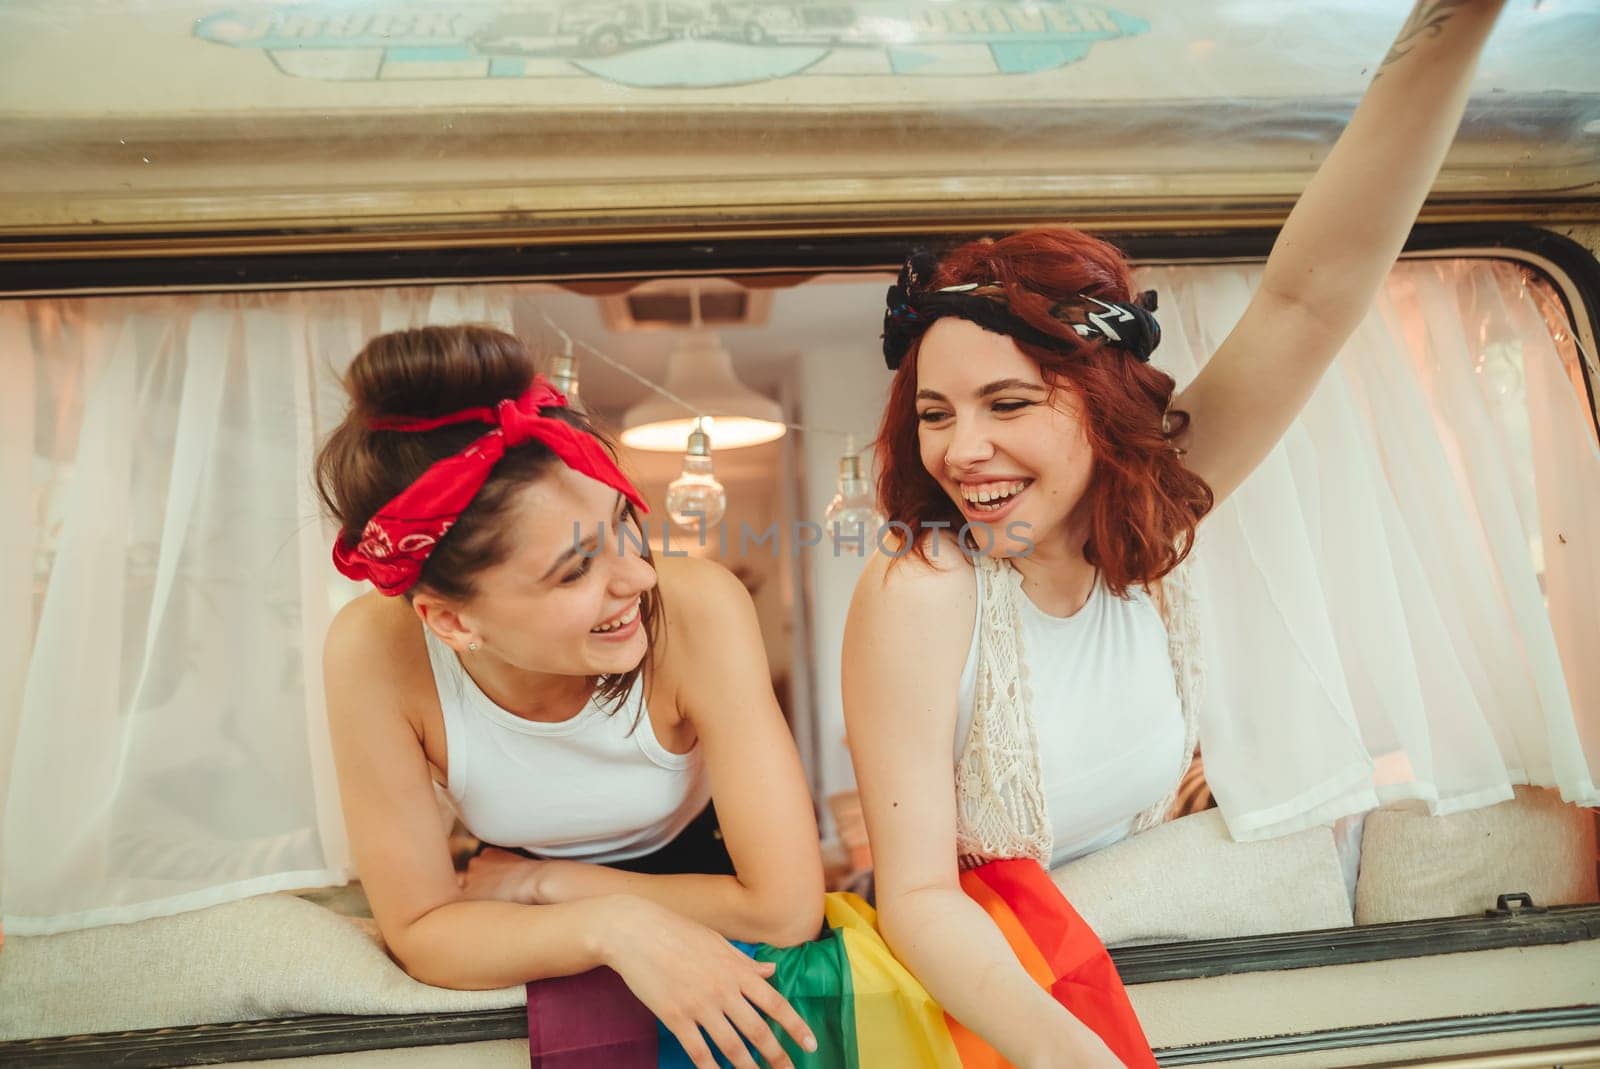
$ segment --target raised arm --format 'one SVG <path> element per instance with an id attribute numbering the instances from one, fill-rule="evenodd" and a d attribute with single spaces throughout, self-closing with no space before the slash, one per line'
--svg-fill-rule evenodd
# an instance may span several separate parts
<path id="1" fill-rule="evenodd" d="M 754 605 L 740 581 L 719 564 L 691 558 L 658 562 L 668 621 L 664 646 L 671 660 L 667 672 L 678 691 L 678 707 L 696 732 L 709 776 L 721 831 L 737 875 L 641 874 L 580 862 L 513 862 L 521 866 L 523 893 L 529 901 L 565 902 L 618 893 L 637 895 L 696 920 L 733 939 L 789 946 L 816 937 L 821 926 L 824 888 L 817 829 L 812 804 L 793 739 L 775 699 Z"/>
<path id="2" fill-rule="evenodd" d="M 496 988 L 610 966 L 678 1039 L 699 1069 L 714 1067 L 706 1036 L 740 1069 L 754 1066 L 734 1029 L 748 1037 L 775 1068 L 792 1065 L 753 1006 L 764 1010 L 803 1045 L 815 1042 L 799 1017 L 764 980 L 772 968 L 752 961 L 712 930 L 642 897 L 615 893 L 562 904 L 535 905 L 468 898 L 456 881 L 421 739 L 403 711 L 418 682 L 405 666 L 426 665 L 417 622 L 393 611 L 394 604 L 360 598 L 340 612 L 330 628 L 323 661 L 331 737 L 351 849 L 375 918 L 393 955 L 412 977 L 437 986 L 462 989 Z"/>
<path id="3" fill-rule="evenodd" d="M 1187 464 L 1210 484 L 1220 503 L 1273 448 L 1309 397 L 1327 367 L 1358 325 L 1399 253 L 1458 127 L 1478 55 L 1505 0 L 1419 0 L 1346 128 L 1293 209 L 1269 255 L 1261 285 L 1238 324 L 1194 381 L 1172 404 L 1190 415 L 1189 426 L 1177 443 L 1187 451 Z"/>
<path id="4" fill-rule="evenodd" d="M 851 750 L 874 858 L 878 910 L 882 932 L 895 953 L 947 1011 L 1021 1069 L 1070 1065 L 1089 1069 L 1120 1064 L 1094 1033 L 1070 1014 L 1028 975 L 992 919 L 960 889 L 956 856 L 956 819 L 953 749 L 960 670 L 970 642 L 976 606 L 975 579 L 952 544 L 945 543 L 940 558 L 926 566 L 912 558 L 893 564 L 881 556 L 868 564 L 857 586 L 847 619 L 843 660 L 844 704 Z"/>

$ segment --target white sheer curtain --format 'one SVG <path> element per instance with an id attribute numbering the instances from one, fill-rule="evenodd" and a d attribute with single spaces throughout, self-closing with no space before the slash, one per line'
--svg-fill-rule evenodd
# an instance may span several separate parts
<path id="1" fill-rule="evenodd" d="M 1600 557 L 1600 451 L 1580 392 L 1573 341 L 1559 326 L 1548 285 L 1503 260 L 1404 262 L 1283 443 L 1203 528 L 1196 558 L 1209 677 L 1201 737 L 1208 779 L 1235 838 L 1262 838 L 1403 800 L 1443 814 L 1509 799 L 1513 783 L 1558 787 L 1566 801 L 1600 805 Z M 1186 384 L 1240 316 L 1261 275 L 1257 266 L 1147 269 L 1140 281 L 1161 291 L 1164 339 L 1156 361 Z"/>
<path id="2" fill-rule="evenodd" d="M 343 411 L 337 374 L 372 333 L 427 322 L 511 323 L 512 289 L 484 286 L 278 294 L 0 301 L 0 492 L 15 506 L 0 515 L 0 908 L 8 934 L 35 934 L 167 914 L 272 890 L 342 882 L 349 862 L 327 746 L 319 667 L 323 628 L 352 586 L 335 577 L 309 476 L 314 447 Z M 1197 565 L 1210 677 L 1202 738 L 1210 783 L 1236 837 L 1257 839 L 1403 799 L 1443 813 L 1508 799 L 1513 782 L 1557 786 L 1568 800 L 1600 804 L 1600 561 L 1600 454 L 1582 402 L 1571 339 L 1552 336 L 1554 296 L 1520 268 L 1500 261 L 1405 263 L 1281 447 L 1203 529 Z M 1162 293 L 1165 339 L 1157 360 L 1186 382 L 1241 314 L 1260 270 L 1225 266 L 1153 268 L 1142 276 Z"/>
<path id="3" fill-rule="evenodd" d="M 0 521 L 0 910 L 8 934 L 38 934 L 168 914 L 268 891 L 343 882 L 349 861 L 326 738 L 320 675 L 321 637 L 334 605 L 345 594 L 328 563 L 329 531 L 321 520 L 309 476 L 315 446 L 343 411 L 337 377 L 368 335 L 429 321 L 510 323 L 508 290 L 466 288 L 0 302 L 0 362 L 8 387 L 0 393 L 0 494 L 14 504 Z"/>

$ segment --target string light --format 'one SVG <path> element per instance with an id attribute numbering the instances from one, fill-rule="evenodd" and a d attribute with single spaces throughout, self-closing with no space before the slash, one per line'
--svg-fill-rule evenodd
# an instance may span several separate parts
<path id="1" fill-rule="evenodd" d="M 569 405 L 576 408 L 582 408 L 579 392 L 579 383 L 576 360 L 571 339 L 567 337 L 564 352 L 553 359 L 550 378 L 553 386 L 567 398 Z"/>
<path id="2" fill-rule="evenodd" d="M 696 418 L 689 435 L 682 473 L 669 485 L 666 506 L 670 519 L 681 527 L 703 533 L 721 521 L 726 511 L 726 491 L 712 471 L 710 430 L 717 414 L 703 411 L 673 391 L 657 383 L 581 339 L 575 339 L 541 308 L 539 316 L 562 340 L 565 354 L 552 365 L 552 382 L 571 398 L 573 394 L 560 384 L 569 380 L 573 393 L 579 387 L 574 350 L 578 347 L 656 394 L 676 403 Z M 843 430 L 786 421 L 782 426 L 795 431 L 845 438 L 846 446 L 840 460 L 837 490 L 825 513 L 824 525 L 834 536 L 836 546 L 841 537 L 852 542 L 860 534 L 869 546 L 882 524 L 874 501 L 854 435 Z"/>
<path id="3" fill-rule="evenodd" d="M 824 527 L 832 535 L 836 552 L 843 541 L 860 547 L 871 546 L 883 524 L 870 485 L 864 473 L 860 451 L 856 450 L 853 436 L 847 436 L 845 451 L 840 460 L 836 492 L 826 509 L 824 516 Z"/>
<path id="4" fill-rule="evenodd" d="M 697 419 L 689 435 L 682 472 L 667 488 L 666 509 L 671 520 L 680 527 L 696 532 L 703 545 L 710 528 L 720 523 L 725 513 L 727 501 L 725 490 L 712 471 L 709 436 L 707 430 L 708 418 Z"/>

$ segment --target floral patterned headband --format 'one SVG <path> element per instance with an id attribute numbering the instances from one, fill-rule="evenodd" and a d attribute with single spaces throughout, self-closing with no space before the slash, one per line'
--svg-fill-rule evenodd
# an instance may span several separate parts
<path id="1" fill-rule="evenodd" d="M 1059 352 L 1072 353 L 1076 348 L 1071 340 L 1040 330 L 1015 313 L 1009 306 L 1005 289 L 999 283 L 970 283 L 938 289 L 928 288 L 939 263 L 934 253 L 920 249 L 908 258 L 895 284 L 888 289 L 882 338 L 884 357 L 889 370 L 897 369 L 912 345 L 937 319 L 950 316 L 966 319 L 988 330 Z M 1160 327 L 1152 313 L 1157 308 L 1154 290 L 1142 293 L 1132 302 L 1107 302 L 1083 293 L 1052 305 L 1051 316 L 1081 338 L 1094 339 L 1124 350 L 1141 362 L 1148 362 L 1160 339 Z"/>

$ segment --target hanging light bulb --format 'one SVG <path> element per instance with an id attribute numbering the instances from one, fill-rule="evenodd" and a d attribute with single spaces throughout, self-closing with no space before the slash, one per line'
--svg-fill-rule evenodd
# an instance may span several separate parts
<path id="1" fill-rule="evenodd" d="M 574 339 L 549 314 L 541 309 L 539 313 L 545 323 L 562 341 L 562 353 L 551 357 L 548 378 L 552 386 L 567 399 L 569 407 L 581 411 L 584 407 L 579 396 L 579 378 Z"/>
<path id="2" fill-rule="evenodd" d="M 699 536 L 703 541 L 708 530 L 720 522 L 725 513 L 727 500 L 724 488 L 712 472 L 708 426 L 711 421 L 707 418 L 697 419 L 689 436 L 682 472 L 667 488 L 666 509 L 671 520 L 681 528 L 699 532 Z"/>
<path id="3" fill-rule="evenodd" d="M 581 410 L 582 406 L 579 394 L 579 382 L 577 365 L 570 337 L 565 337 L 565 352 L 552 358 L 550 380 L 555 389 L 567 398 L 569 406 Z"/>
<path id="4" fill-rule="evenodd" d="M 864 474 L 860 453 L 854 448 L 854 439 L 849 438 L 840 460 L 837 490 L 825 511 L 824 526 L 832 535 L 836 553 L 843 541 L 859 546 L 863 554 L 872 546 L 884 521 L 877 511 L 870 485 Z"/>

